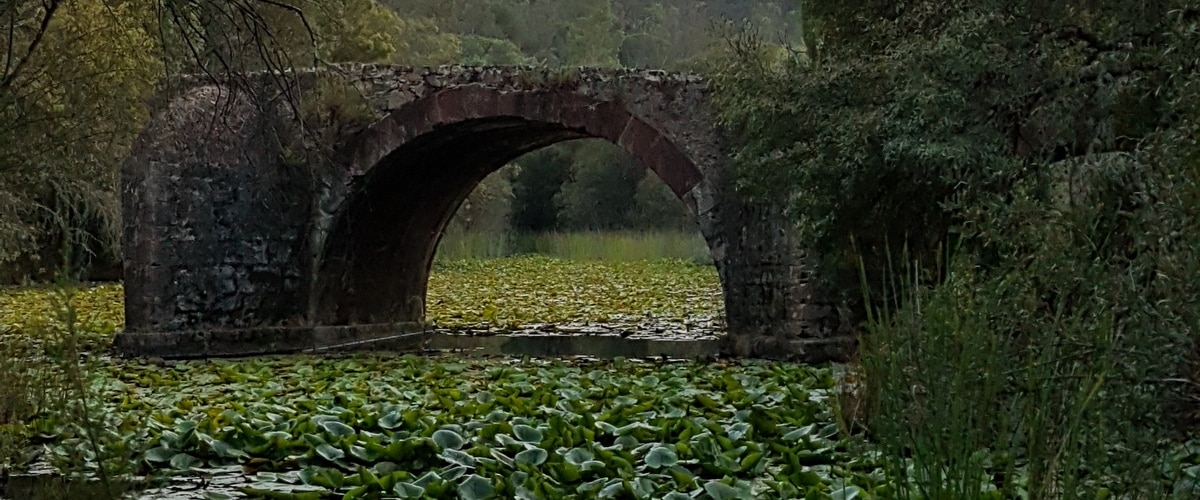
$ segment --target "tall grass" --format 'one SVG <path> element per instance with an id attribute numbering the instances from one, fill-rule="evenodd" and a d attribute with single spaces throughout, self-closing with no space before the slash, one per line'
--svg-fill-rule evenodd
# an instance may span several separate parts
<path id="1" fill-rule="evenodd" d="M 0 323 L 0 494 L 35 500 L 75 497 L 103 499 L 119 499 L 127 490 L 128 485 L 116 479 L 118 475 L 128 476 L 133 469 L 128 443 L 110 427 L 107 417 L 100 413 L 93 389 L 100 377 L 97 358 L 87 351 L 88 340 L 81 329 L 76 295 L 78 280 L 73 271 L 73 244 L 81 238 L 58 212 L 51 214 L 58 222 L 63 233 L 72 236 L 62 242 L 62 263 L 55 286 L 54 315 L 31 322 Z M 10 470 L 25 467 L 32 457 L 26 453 L 30 440 L 35 434 L 56 434 L 69 437 L 47 445 L 53 451 L 39 458 L 58 470 L 60 476 L 52 480 L 33 483 L 28 491 L 13 492 L 5 480 Z M 21 304 L 4 304 L 20 308 Z"/>
<path id="2" fill-rule="evenodd" d="M 605 232 L 559 232 L 526 234 L 482 233 L 451 233 L 446 235 L 439 245 L 436 260 L 443 261 L 497 258 L 525 254 L 536 254 L 574 260 L 615 261 L 628 261 L 666 259 L 681 259 L 701 263 L 712 263 L 707 245 L 699 233 L 684 231 L 609 231 Z"/>
<path id="3" fill-rule="evenodd" d="M 439 241 L 435 260 L 440 261 L 473 260 L 499 258 L 513 255 L 511 236 L 505 233 L 497 232 L 449 232 Z"/>
<path id="4" fill-rule="evenodd" d="M 993 498 L 1103 498 L 1115 493 L 1118 498 L 1171 498 L 1163 486 L 1175 479 L 1161 468 L 1167 460 L 1162 410 L 1166 393 L 1157 382 L 1172 371 L 1163 361 L 1172 344 L 1168 334 L 1155 335 L 1148 318 L 1122 317 L 1119 300 L 1129 301 L 1127 284 L 1103 265 L 1043 256 L 1025 261 L 1028 267 L 991 275 L 983 274 L 965 258 L 956 258 L 936 277 L 916 275 L 917 264 L 891 270 L 882 297 L 866 296 L 870 307 L 862 344 L 862 367 L 868 386 L 869 424 L 872 440 L 879 444 L 889 477 L 896 478 L 897 498 L 956 499 Z M 1044 286 L 1068 275 L 1078 279 L 1072 286 L 1054 287 L 1060 296 L 1047 295 Z"/>
<path id="5" fill-rule="evenodd" d="M 45 364 L 31 362 L 35 349 L 25 338 L 6 332 L 4 326 L 0 324 L 0 478 L 4 477 L 7 471 L 23 462 L 25 448 L 30 434 L 24 423 L 53 399 L 49 393 L 47 368 Z"/>

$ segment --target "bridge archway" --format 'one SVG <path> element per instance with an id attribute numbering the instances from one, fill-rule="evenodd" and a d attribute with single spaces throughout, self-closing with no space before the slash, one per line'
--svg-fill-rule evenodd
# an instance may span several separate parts
<path id="1" fill-rule="evenodd" d="M 319 324 L 357 324 L 422 321 L 429 273 L 441 234 L 459 205 L 486 176 L 524 154 L 559 142 L 598 137 L 620 147 L 657 175 L 693 213 L 697 212 L 707 169 L 689 156 L 666 135 L 615 100 L 599 100 L 569 91 L 506 91 L 478 86 L 464 86 L 437 92 L 399 107 L 361 133 L 347 151 L 347 174 L 354 180 L 335 213 L 321 256 L 311 316 Z M 711 248 L 718 239 L 711 225 L 700 224 L 701 233 Z"/>
<path id="2" fill-rule="evenodd" d="M 238 92 L 217 82 L 188 80 L 169 96 L 136 143 L 122 171 L 126 329 L 115 342 L 120 353 L 173 357 L 207 357 L 289 352 L 369 339 L 368 332 L 394 332 L 396 323 L 422 320 L 427 278 L 440 233 L 461 201 L 489 173 L 522 154 L 559 142 L 592 137 L 616 144 L 654 172 L 694 211 L 721 279 L 730 349 L 736 354 L 816 360 L 844 351 L 831 305 L 815 286 L 802 243 L 776 205 L 748 197 L 736 189 L 736 175 L 721 148 L 719 125 L 708 106 L 707 87 L 702 78 L 651 71 L 586 69 L 560 78 L 516 68 L 415 68 L 370 66 L 340 67 L 338 75 L 361 92 L 369 109 L 383 118 L 354 136 L 350 144 L 313 142 L 296 126 L 295 109 L 283 104 L 273 76 L 259 75 L 258 83 Z M 302 72 L 300 80 L 315 84 L 321 72 Z M 297 147 L 306 153 L 296 162 Z"/>

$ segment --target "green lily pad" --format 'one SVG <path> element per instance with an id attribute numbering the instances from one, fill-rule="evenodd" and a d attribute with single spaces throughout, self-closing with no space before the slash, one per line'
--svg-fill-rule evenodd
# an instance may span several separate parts
<path id="1" fill-rule="evenodd" d="M 347 425 L 339 421 L 333 420 L 322 421 L 320 425 L 323 429 L 330 434 L 337 437 L 343 437 L 356 434 L 354 428 Z"/>
<path id="2" fill-rule="evenodd" d="M 421 499 L 425 492 L 425 488 L 409 482 L 397 482 L 393 488 L 393 493 L 402 499 Z"/>
<path id="3" fill-rule="evenodd" d="M 540 443 L 544 438 L 543 433 L 539 430 L 533 427 L 526 425 L 513 425 L 513 435 L 519 440 L 526 443 Z"/>
<path id="4" fill-rule="evenodd" d="M 170 459 L 169 464 L 174 470 L 187 471 L 199 466 L 202 462 L 200 459 L 186 453 L 177 453 Z"/>
<path id="5" fill-rule="evenodd" d="M 645 460 L 647 466 L 653 469 L 657 469 L 675 466 L 678 462 L 678 458 L 675 452 L 663 446 L 656 446 L 646 455 Z"/>
<path id="6" fill-rule="evenodd" d="M 152 448 L 146 451 L 144 457 L 147 461 L 154 462 L 169 462 L 178 452 L 165 447 L 155 447 L 157 448 Z"/>
<path id="7" fill-rule="evenodd" d="M 549 454 L 546 450 L 539 448 L 530 448 L 517 454 L 514 459 L 517 464 L 526 465 L 531 465 L 535 466 L 540 465 L 546 461 L 549 455 Z"/>
<path id="8" fill-rule="evenodd" d="M 326 443 L 315 446 L 314 450 L 316 454 L 329 461 L 336 461 L 345 457 L 345 452 Z"/>
<path id="9" fill-rule="evenodd" d="M 704 486 L 704 491 L 714 500 L 735 500 L 745 498 L 742 492 L 735 488 L 719 481 L 709 481 Z"/>
<path id="10" fill-rule="evenodd" d="M 434 432 L 432 439 L 441 449 L 448 449 L 457 450 L 463 447 L 466 441 L 460 434 L 451 430 L 443 429 Z"/>
<path id="11" fill-rule="evenodd" d="M 458 490 L 459 497 L 465 500 L 482 500 L 491 498 L 495 495 L 495 491 L 491 481 L 477 475 L 472 474 L 467 476 L 459 485 Z"/>

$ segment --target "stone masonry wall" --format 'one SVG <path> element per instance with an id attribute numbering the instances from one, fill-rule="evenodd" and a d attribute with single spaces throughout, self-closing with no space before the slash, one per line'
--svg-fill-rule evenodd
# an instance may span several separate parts
<path id="1" fill-rule="evenodd" d="M 304 270 L 301 258 L 308 219 L 306 178 L 279 162 L 276 121 L 246 94 L 235 97 L 217 86 L 198 87 L 178 98 L 151 125 L 126 165 L 122 177 L 125 233 L 126 322 L 128 331 L 182 331 L 200 328 L 224 328 L 274 324 L 299 317 Z"/>

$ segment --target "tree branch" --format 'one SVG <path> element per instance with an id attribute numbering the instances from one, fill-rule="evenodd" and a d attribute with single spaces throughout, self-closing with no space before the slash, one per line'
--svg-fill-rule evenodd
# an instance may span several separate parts
<path id="1" fill-rule="evenodd" d="M 38 29 L 29 45 L 25 54 L 12 69 L 10 72 L 6 70 L 5 74 L 0 76 L 0 96 L 6 94 L 11 88 L 23 70 L 30 60 L 43 39 L 49 28 L 50 23 L 55 13 L 61 5 L 61 0 L 48 0 L 48 2 L 43 2 L 45 12 Z M 15 6 L 13 16 L 12 23 L 15 23 Z M 10 30 L 13 30 L 12 25 L 10 22 Z"/>

